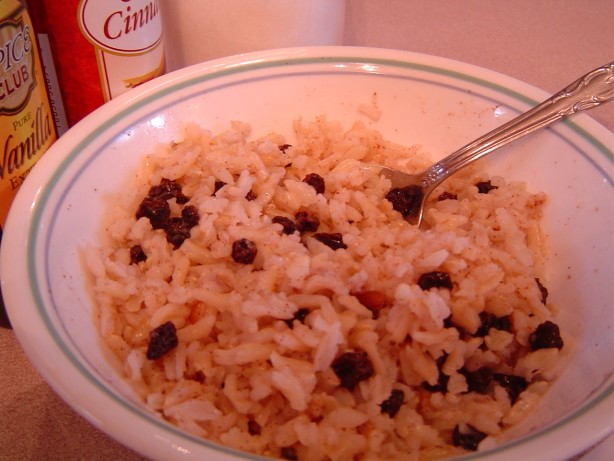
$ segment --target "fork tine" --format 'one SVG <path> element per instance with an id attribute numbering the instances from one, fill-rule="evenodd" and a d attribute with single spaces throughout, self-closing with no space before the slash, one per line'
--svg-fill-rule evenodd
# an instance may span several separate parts
<path id="1" fill-rule="evenodd" d="M 421 185 L 421 180 L 418 176 L 387 167 L 382 166 L 379 172 L 380 175 L 388 178 L 391 182 L 392 187 L 404 187 L 410 185 Z"/>

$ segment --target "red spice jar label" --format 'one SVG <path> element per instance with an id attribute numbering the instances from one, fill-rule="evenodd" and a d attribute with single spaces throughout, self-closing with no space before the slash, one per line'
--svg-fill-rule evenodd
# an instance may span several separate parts
<path id="1" fill-rule="evenodd" d="M 42 0 L 46 5 L 45 11 L 68 119 L 71 126 L 103 103 L 165 72 L 165 60 L 162 39 L 162 23 L 157 0 Z"/>

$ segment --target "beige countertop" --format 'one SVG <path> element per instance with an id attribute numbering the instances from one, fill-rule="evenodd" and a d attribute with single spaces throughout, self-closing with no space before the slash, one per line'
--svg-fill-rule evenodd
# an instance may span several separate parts
<path id="1" fill-rule="evenodd" d="M 614 3 L 610 0 L 578 0 L 570 1 L 548 0 L 449 0 L 431 1 L 409 0 L 348 0 L 344 44 L 399 49 L 441 56 L 491 69 L 529 83 L 550 93 L 557 91 L 581 75 L 614 59 Z M 0 460 L 139 460 L 143 458 L 112 440 L 80 416 L 57 396 L 35 371 L 22 351 L 12 330 L 0 329 Z M 589 115 L 613 132 L 614 128 L 614 104 L 594 109 Z M 605 459 L 606 449 L 598 450 L 581 459 L 589 461 Z"/>

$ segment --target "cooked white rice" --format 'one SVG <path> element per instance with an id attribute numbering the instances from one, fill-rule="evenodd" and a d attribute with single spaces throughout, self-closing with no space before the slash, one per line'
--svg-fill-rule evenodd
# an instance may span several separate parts
<path id="1" fill-rule="evenodd" d="M 104 230 L 107 239 L 101 246 L 85 251 L 93 282 L 100 334 L 122 363 L 126 378 L 150 408 L 184 430 L 238 449 L 274 457 L 301 460 L 399 460 L 436 459 L 490 446 L 534 408 L 554 377 L 561 354 L 558 347 L 531 348 L 531 334 L 553 315 L 535 279 L 543 284 L 540 221 L 545 195 L 528 193 L 524 185 L 470 170 L 444 182 L 434 194 L 422 229 L 409 225 L 384 197 L 391 185 L 368 164 L 384 164 L 415 173 L 429 164 L 429 158 L 416 147 L 404 147 L 388 142 L 377 132 L 357 123 L 345 132 L 340 123 L 319 119 L 307 124 L 297 120 L 292 145 L 276 133 L 252 140 L 248 124 L 236 122 L 228 130 L 217 135 L 191 124 L 179 139 L 152 152 L 131 186 L 117 195 Z M 148 217 L 134 217 L 142 199 L 164 179 L 177 181 L 200 217 L 189 238 L 176 248 L 167 241 L 164 229 L 153 229 Z M 319 218 L 318 233 L 339 233 L 347 247 L 335 250 L 315 239 L 311 231 L 286 234 L 272 218 L 279 215 L 293 220 L 301 210 Z M 354 386 L 344 386 L 332 364 L 347 352 L 365 352 L 374 373 Z M 151 331 L 168 322 L 175 326 L 178 344 L 159 358 L 146 358 Z M 237 263 L 231 257 L 232 243 L 242 238 L 254 242 L 258 251 L 252 263 Z M 447 273 L 453 288 L 421 288 L 417 283 L 420 275 L 434 271 Z M 471 390 L 468 376 L 484 367 L 497 375 L 484 390 Z M 319 193 L 302 179 L 313 172 L 325 179 L 325 193 Z M 500 376 L 518 376 L 527 383 L 512 395 Z M 145 262 L 131 263 L 130 248 L 139 244 L 146 256 Z M 471 448 L 457 439 L 467 431 L 480 434 Z M 486 317 L 508 322 L 480 333 Z M 177 217 L 185 205 L 169 199 L 171 214 Z M 486 193 L 479 193 L 477 183 L 488 181 L 496 187 Z M 401 406 L 383 404 L 394 393 Z M 444 200 L 436 199 L 443 192 L 457 196 Z M 305 317 L 292 320 L 299 308 Z"/>

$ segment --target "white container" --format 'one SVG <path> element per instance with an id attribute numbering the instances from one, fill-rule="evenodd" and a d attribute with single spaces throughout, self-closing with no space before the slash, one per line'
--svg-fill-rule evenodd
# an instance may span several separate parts
<path id="1" fill-rule="evenodd" d="M 167 69 L 170 71 L 208 60 L 253 51 L 289 47 L 320 45 L 342 45 L 345 17 L 345 0 L 161 0 L 160 4 L 163 12 L 163 23 L 167 56 Z"/>

